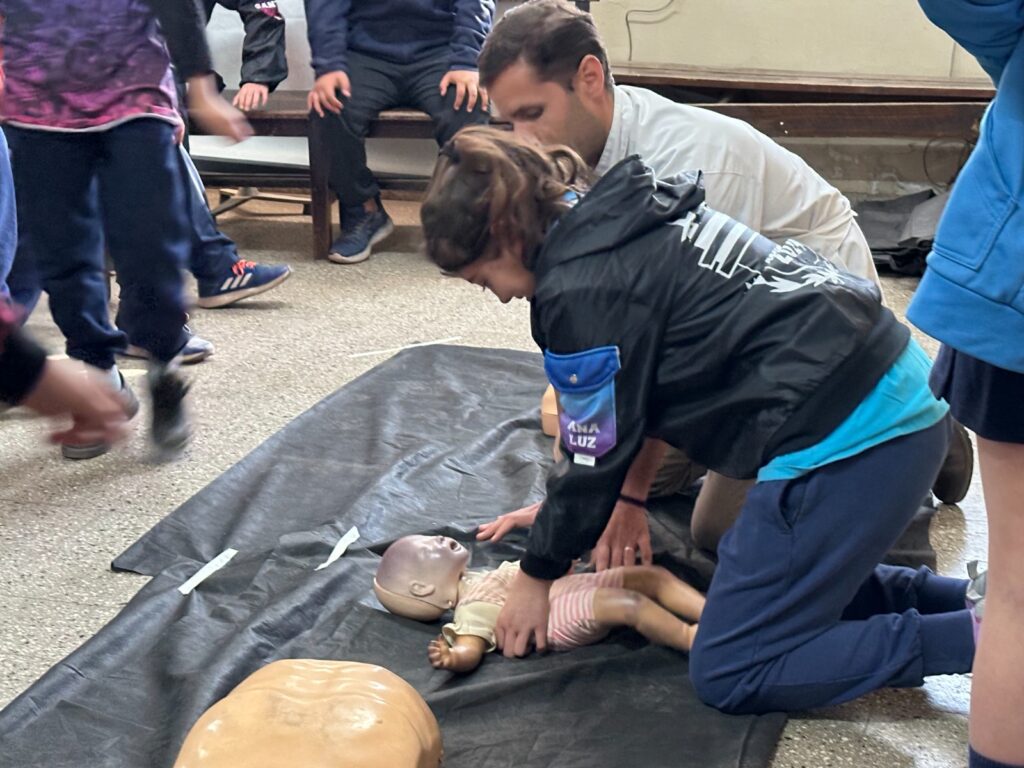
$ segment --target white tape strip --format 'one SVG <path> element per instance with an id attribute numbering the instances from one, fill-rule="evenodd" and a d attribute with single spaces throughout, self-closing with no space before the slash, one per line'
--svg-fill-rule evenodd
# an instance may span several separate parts
<path id="1" fill-rule="evenodd" d="M 359 538 L 359 534 L 357 529 L 354 525 L 338 541 L 327 560 L 315 569 L 317 571 L 324 569 L 336 561 L 346 552 L 347 548 Z"/>
<path id="2" fill-rule="evenodd" d="M 448 338 L 440 339 L 433 341 L 416 343 L 394 348 L 377 350 L 352 354 L 347 357 L 353 359 L 384 354 L 395 353 L 409 349 L 434 345 L 447 344 L 461 340 L 462 337 L 450 337 Z"/>
<path id="3" fill-rule="evenodd" d="M 188 595 L 198 586 L 211 575 L 222 568 L 229 563 L 239 551 L 230 548 L 225 550 L 201 568 L 190 578 L 177 589 L 183 595 Z"/>

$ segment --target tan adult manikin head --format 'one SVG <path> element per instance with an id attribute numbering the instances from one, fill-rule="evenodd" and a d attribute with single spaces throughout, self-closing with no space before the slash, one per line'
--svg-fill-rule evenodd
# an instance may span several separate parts
<path id="1" fill-rule="evenodd" d="M 226 697 L 214 705 L 192 726 L 173 768 L 278 768 L 295 765 L 304 768 L 439 768 L 443 750 L 438 723 L 429 708 L 416 691 L 400 677 L 379 666 L 352 662 L 316 660 L 282 660 L 270 664 L 249 676 Z"/>
<path id="2" fill-rule="evenodd" d="M 397 540 L 388 547 L 381 559 L 374 582 L 375 593 L 385 608 L 397 615 L 421 621 L 434 621 L 457 603 L 459 583 L 470 559 L 470 552 L 454 539 L 442 536 L 410 535 Z"/>

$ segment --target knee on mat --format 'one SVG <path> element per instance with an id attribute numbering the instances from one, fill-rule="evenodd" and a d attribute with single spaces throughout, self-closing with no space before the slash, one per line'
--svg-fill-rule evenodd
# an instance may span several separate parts
<path id="1" fill-rule="evenodd" d="M 698 697 L 704 704 L 728 713 L 729 699 L 735 685 L 735 681 L 715 669 L 714 657 L 716 653 L 707 651 L 700 642 L 700 629 L 689 655 L 689 674 L 691 682 Z"/>
<path id="2" fill-rule="evenodd" d="M 761 700 L 762 697 L 743 693 L 742 689 L 748 686 L 747 681 L 752 675 L 751 669 L 740 672 L 729 671 L 732 665 L 729 653 L 720 650 L 708 648 L 700 642 L 700 630 L 698 630 L 696 640 L 689 656 L 689 675 L 698 697 L 702 702 L 726 714 L 761 714 L 777 710 Z"/>

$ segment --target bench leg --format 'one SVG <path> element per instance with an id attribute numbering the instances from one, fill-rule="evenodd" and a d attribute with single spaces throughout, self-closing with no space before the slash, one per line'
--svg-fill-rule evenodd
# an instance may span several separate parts
<path id="1" fill-rule="evenodd" d="M 311 117 L 309 135 L 309 153 L 311 196 L 311 209 L 313 229 L 313 259 L 326 259 L 332 241 L 331 208 L 331 194 L 328 183 L 328 167 L 329 159 L 328 150 L 321 133 L 323 122 Z"/>

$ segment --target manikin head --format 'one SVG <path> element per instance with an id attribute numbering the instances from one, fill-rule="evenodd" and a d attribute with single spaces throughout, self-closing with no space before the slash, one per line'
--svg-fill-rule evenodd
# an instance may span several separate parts
<path id="1" fill-rule="evenodd" d="M 507 12 L 495 26 L 486 41 L 479 60 L 480 78 L 501 118 L 512 123 L 515 133 L 549 145 L 568 145 L 594 167 L 602 154 L 611 127 L 614 108 L 613 82 L 607 54 L 591 16 L 564 0 L 532 0 Z"/>
<path id="2" fill-rule="evenodd" d="M 411 535 L 396 540 L 382 556 L 374 582 L 374 590 L 381 603 L 393 614 L 421 621 L 434 621 L 446 611 L 455 607 L 461 578 L 469 562 L 470 552 L 454 539 L 442 536 Z"/>
<path id="3" fill-rule="evenodd" d="M 585 187 L 590 173 L 581 159 L 566 147 L 543 147 L 495 127 L 473 126 L 462 129 L 442 150 L 421 213 L 428 257 L 443 270 L 492 292 L 505 304 L 513 298 L 532 298 L 535 286 L 533 269 L 541 244 L 552 224 L 572 207 L 566 194 Z"/>

